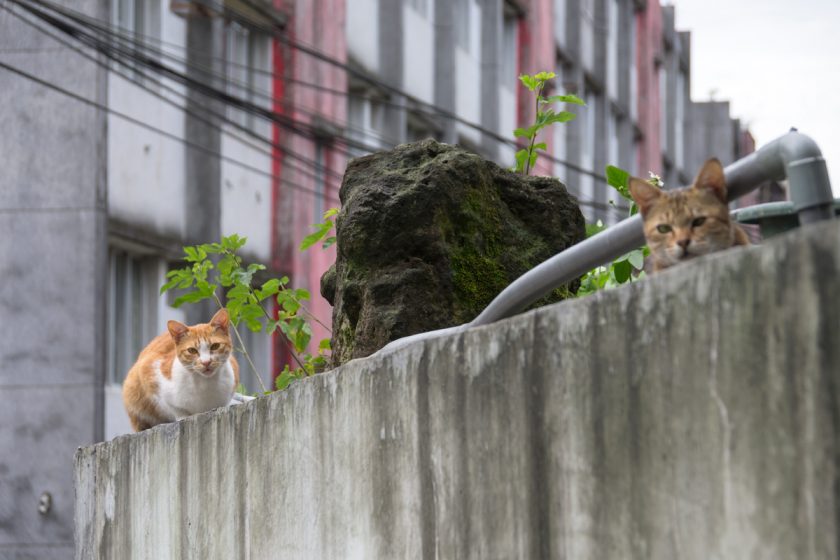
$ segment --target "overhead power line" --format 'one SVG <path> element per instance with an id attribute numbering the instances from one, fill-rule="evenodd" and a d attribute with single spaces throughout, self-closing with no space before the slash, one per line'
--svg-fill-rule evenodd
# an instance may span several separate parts
<path id="1" fill-rule="evenodd" d="M 281 161 L 292 170 L 317 180 L 316 170 L 325 173 L 324 179 L 331 177 L 341 180 L 342 175 L 284 146 L 271 141 L 247 127 L 215 111 L 205 104 L 197 103 L 205 113 L 200 113 L 179 104 L 144 83 L 146 80 L 160 90 L 166 91 L 185 100 L 186 94 L 149 76 L 136 68 L 128 68 L 123 72 L 119 72 L 107 63 L 87 53 L 56 35 L 30 21 L 10 8 L 0 4 L 0 9 L 4 9 L 20 21 L 68 48 L 92 62 L 117 74 L 153 96 L 210 126 L 214 129 L 235 139 L 276 161 Z M 285 161 L 268 149 L 264 149 L 251 143 L 247 140 L 226 130 L 206 115 L 211 116 L 262 143 L 283 153 L 293 161 Z M 303 169 L 292 164 L 296 159 L 313 170 Z M 335 188 L 336 184 L 330 185 Z"/>
<path id="2" fill-rule="evenodd" d="M 126 58 L 178 82 L 239 109 L 256 114 L 313 141 L 318 134 L 310 124 L 295 120 L 226 93 L 177 71 L 138 51 L 137 44 L 143 45 L 113 32 L 113 27 L 93 18 L 43 0 L 34 3 L 53 9 L 64 17 L 76 21 L 76 27 L 47 14 L 17 0 L 10 0 L 49 24 L 120 63 Z M 411 96 L 367 75 L 359 73 L 347 65 L 333 59 L 330 63 L 336 63 L 352 74 L 405 97 L 414 103 L 434 108 L 435 113 L 420 112 L 432 117 L 441 116 L 455 120 L 477 129 L 512 147 L 517 147 L 516 142 Z M 112 37 L 131 41 L 135 48 L 127 49 L 121 45 L 117 48 L 113 47 L 114 40 L 104 41 L 91 34 L 89 27 L 93 27 Z M 547 154 L 540 154 L 547 159 L 565 166 L 571 170 L 605 181 L 603 176 Z M 264 31 L 284 42 L 322 60 L 330 58 L 310 48 L 284 41 L 276 29 L 267 29 L 261 25 Z M 345 137 L 337 135 L 339 141 L 358 150 L 370 152 L 379 149 Z M 617 207 L 591 200 L 579 199 L 580 204 L 609 211 L 617 211 Z M 320 85 L 300 83 L 321 90 L 329 89 Z M 397 104 L 402 110 L 416 110 L 401 104 Z M 253 21 L 246 18 L 245 25 L 253 27 Z M 337 90 L 331 90 L 336 94 L 351 95 Z M 344 150 L 346 156 L 356 155 Z M 333 176 L 342 177 L 332 172 Z"/>
<path id="3" fill-rule="evenodd" d="M 32 3 L 19 0 L 10 0 L 30 13 L 77 40 L 110 58 L 116 60 L 123 58 L 133 61 L 159 74 L 206 96 L 219 100 L 226 104 L 265 119 L 311 140 L 317 140 L 321 134 L 313 125 L 296 120 L 255 103 L 237 97 L 185 74 L 135 49 L 128 49 L 111 41 L 101 39 L 97 34 L 79 25 L 73 25 L 33 6 Z M 339 143 L 351 148 L 367 152 L 376 151 L 380 149 L 356 140 L 336 134 L 332 137 Z M 39 1 L 34 4 L 53 6 L 50 2 Z M 60 14 L 68 10 L 58 7 L 53 9 Z M 64 16 L 74 21 L 72 16 Z M 347 156 L 351 154 L 345 150 Z"/>
<path id="4" fill-rule="evenodd" d="M 314 47 L 290 38 L 286 31 L 275 27 L 267 26 L 262 22 L 256 21 L 250 16 L 229 5 L 224 5 L 212 0 L 196 0 L 200 3 L 222 13 L 232 14 L 239 22 L 273 36 L 286 45 L 321 61 L 339 68 L 356 77 L 394 95 L 405 98 L 420 106 L 427 107 L 436 114 L 474 129 L 489 137 L 509 146 L 518 147 L 518 142 L 466 119 L 452 112 L 425 101 L 366 73 L 342 61 L 336 59 L 318 50 Z M 606 179 L 604 175 L 581 167 L 576 164 L 556 158 L 550 154 L 543 155 L 554 163 L 562 164 L 580 174 L 589 175 L 606 183 Z M 264 11 L 264 8 L 249 0 L 242 0 L 251 8 Z"/>
<path id="5" fill-rule="evenodd" d="M 97 102 L 53 84 L 45 80 L 4 62 L 0 61 L 0 68 L 84 104 L 122 119 L 135 125 L 170 139 L 181 143 L 192 149 L 197 150 L 252 172 L 272 179 L 276 179 L 294 189 L 321 195 L 313 190 L 281 178 L 277 178 L 271 173 L 232 158 L 212 149 L 149 124 L 141 120 L 121 112 L 117 111 Z"/>
<path id="6" fill-rule="evenodd" d="M 393 104 L 394 107 L 432 117 L 440 117 L 452 120 L 477 131 L 505 145 L 515 148 L 520 147 L 516 141 L 464 118 L 452 112 L 425 101 L 326 54 L 321 52 L 314 47 L 288 37 L 285 31 L 256 20 L 230 5 L 225 5 L 213 0 L 195 0 L 200 4 L 214 11 L 231 16 L 237 22 L 271 36 L 286 45 L 323 62 L 341 69 L 353 76 L 385 92 L 411 101 L 416 107 L 407 106 L 402 104 Z M 45 0 L 35 0 L 39 4 L 49 6 L 56 11 L 70 17 L 82 19 L 89 22 L 105 32 L 109 32 L 110 25 L 99 20 Z M 542 156 L 575 172 L 606 182 L 606 177 L 602 174 L 582 167 L 572 162 L 557 158 L 545 152 Z M 304 82 L 302 85 L 338 94 L 339 90 L 331 90 L 323 86 Z M 247 0 L 242 0 L 255 10 L 264 10 L 261 6 Z M 342 95 L 352 96 L 354 94 L 341 92 Z M 159 39 L 146 36 L 157 43 Z M 22 0 L 9 0 L 17 3 Z"/>

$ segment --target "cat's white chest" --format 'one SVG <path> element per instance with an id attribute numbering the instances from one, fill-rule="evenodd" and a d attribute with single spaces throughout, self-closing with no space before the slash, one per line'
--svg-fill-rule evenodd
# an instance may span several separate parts
<path id="1" fill-rule="evenodd" d="M 158 409 L 172 421 L 194 414 L 225 406 L 230 402 L 235 388 L 234 384 L 235 379 L 233 370 L 229 360 L 211 377 L 206 377 L 196 373 L 189 372 L 176 357 L 173 363 L 171 373 L 169 380 L 161 374 L 159 362 L 154 364 L 158 383 Z"/>

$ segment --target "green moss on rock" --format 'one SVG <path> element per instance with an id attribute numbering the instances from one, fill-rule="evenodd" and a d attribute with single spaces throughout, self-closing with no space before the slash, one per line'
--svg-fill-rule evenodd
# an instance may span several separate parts
<path id="1" fill-rule="evenodd" d="M 429 140 L 352 160 L 348 166 L 340 192 L 343 207 L 337 221 L 338 257 L 335 266 L 322 278 L 322 293 L 334 306 L 333 365 L 374 352 L 392 340 L 411 334 L 469 322 L 504 288 L 529 269 L 585 237 L 584 220 L 574 200 L 558 180 L 517 175 L 460 148 Z M 558 302 L 566 291 L 559 289 L 539 303 Z"/>

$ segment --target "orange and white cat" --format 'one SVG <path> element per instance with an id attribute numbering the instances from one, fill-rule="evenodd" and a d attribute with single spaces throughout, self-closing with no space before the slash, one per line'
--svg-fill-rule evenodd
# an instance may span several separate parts
<path id="1" fill-rule="evenodd" d="M 123 400 L 134 431 L 141 431 L 162 423 L 170 422 L 229 404 L 239 381 L 239 367 L 232 353 L 233 347 L 229 331 L 229 318 L 226 309 L 220 309 L 208 324 L 188 326 L 176 321 L 167 322 L 168 332 L 157 337 L 140 353 L 137 361 L 130 370 L 123 386 Z"/>
<path id="2" fill-rule="evenodd" d="M 666 191 L 652 185 L 642 179 L 631 177 L 628 184 L 631 195 L 638 206 L 643 219 L 643 226 L 653 264 L 653 272 L 658 271 L 690 259 L 737 245 L 750 245 L 749 240 L 745 232 L 730 219 L 723 168 L 718 159 L 712 158 L 704 164 L 691 187 Z"/>

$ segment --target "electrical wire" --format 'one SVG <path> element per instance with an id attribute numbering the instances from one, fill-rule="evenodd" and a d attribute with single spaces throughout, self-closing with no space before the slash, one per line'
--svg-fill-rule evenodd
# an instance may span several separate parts
<path id="1" fill-rule="evenodd" d="M 505 145 L 516 148 L 520 146 L 516 141 L 459 116 L 452 112 L 420 99 L 364 72 L 319 51 L 314 47 L 289 38 L 284 31 L 257 21 L 233 7 L 209 0 L 195 0 L 198 4 L 217 12 L 230 15 L 239 23 L 274 37 L 291 48 L 298 50 L 323 62 L 337 67 L 357 78 L 393 95 L 404 98 L 418 106 L 428 108 L 424 110 L 397 103 L 387 105 L 409 111 L 420 112 L 428 116 L 447 118 L 473 129 Z M 104 24 L 99 20 L 45 0 L 34 0 L 39 4 L 49 6 L 59 13 L 72 17 L 85 20 L 107 33 L 110 26 Z M 550 154 L 540 154 L 554 163 L 562 165 L 575 172 L 606 182 L 606 177 L 602 174 L 584 168 L 572 162 L 557 158 Z M 296 83 L 338 95 L 355 96 L 350 92 L 343 92 L 299 80 L 289 79 Z M 242 1 L 255 10 L 264 11 L 262 7 L 247 0 Z M 135 34 L 159 42 L 158 38 Z M 180 49 L 187 49 L 183 46 L 170 44 Z M 22 0 L 9 0 L 18 3 Z"/>
<path id="2" fill-rule="evenodd" d="M 234 14 L 235 18 L 239 22 L 273 36 L 283 43 L 325 63 L 329 64 L 341 69 L 354 76 L 392 94 L 405 98 L 419 105 L 428 107 L 438 115 L 447 118 L 474 129 L 499 142 L 514 147 L 518 147 L 517 142 L 465 119 L 454 113 L 422 100 L 383 81 L 319 51 L 314 47 L 289 38 L 284 30 L 271 27 L 256 21 L 246 14 L 229 5 L 222 5 L 211 0 L 195 0 L 200 4 L 228 14 Z M 581 167 L 576 164 L 556 158 L 549 154 L 544 154 L 545 157 L 555 163 L 561 164 L 574 171 L 606 182 L 606 176 Z M 265 9 L 250 0 L 241 0 L 252 9 L 265 13 Z"/>
<path id="3" fill-rule="evenodd" d="M 169 92 L 184 99 L 186 95 L 182 92 L 150 77 L 146 74 L 134 68 L 130 68 L 124 73 L 116 72 L 114 68 L 103 61 L 87 53 L 34 23 L 4 5 L 0 5 L 0 9 L 5 10 L 22 22 L 98 65 L 132 82 L 140 88 L 170 105 L 209 125 L 215 130 L 227 135 L 260 152 L 275 161 L 283 161 L 270 150 L 264 149 L 251 143 L 247 140 L 228 131 L 206 116 L 181 105 L 166 97 L 145 84 L 144 80 L 153 84 L 158 88 Z M 284 153 L 288 156 L 340 180 L 342 175 L 266 138 L 250 129 L 232 120 L 203 104 L 197 103 L 206 113 L 264 143 L 271 147 Z M 316 180 L 320 179 L 315 173 L 284 162 L 290 169 Z M 336 188 L 336 184 L 330 184 L 326 186 Z"/>
<path id="4" fill-rule="evenodd" d="M 178 136 L 174 134 L 149 124 L 139 119 L 118 111 L 53 84 L 43 79 L 28 73 L 16 67 L 0 61 L 0 68 L 84 104 L 122 119 L 135 125 L 170 139 L 181 143 L 186 146 L 237 166 L 241 168 L 266 177 L 277 180 L 293 189 L 321 196 L 321 193 L 282 178 L 277 178 L 271 173 L 237 160 L 205 146 Z"/>
<path id="5" fill-rule="evenodd" d="M 243 111 L 265 119 L 310 140 L 317 140 L 322 134 L 316 127 L 235 96 L 178 71 L 135 49 L 128 49 L 111 41 L 104 40 L 87 30 L 68 23 L 32 6 L 32 3 L 15 0 L 9 0 L 40 19 L 112 59 L 126 58 L 179 83 L 195 91 Z M 379 150 L 379 146 L 372 146 L 339 134 L 332 134 L 333 140 L 347 147 L 342 148 L 338 145 L 333 147 L 348 156 L 355 155 L 348 149 L 353 149 L 365 152 L 373 152 Z M 33 4 L 52 6 L 52 3 L 41 0 Z M 54 11 L 62 15 L 65 9 L 59 7 Z M 72 16 L 64 16 L 73 21 Z"/>
<path id="6" fill-rule="evenodd" d="M 188 82 L 197 82 L 195 80 L 183 75 L 172 69 L 153 60 L 146 56 L 139 54 L 136 48 L 126 54 L 125 49 L 118 49 L 118 54 L 122 56 L 136 61 L 153 70 L 168 76 L 171 78 L 173 73 L 177 76 L 175 80 L 182 83 L 186 82 L 187 87 L 192 87 L 201 90 L 205 93 L 210 90 L 212 96 L 217 98 L 221 97 L 222 101 L 246 111 L 255 112 L 261 117 L 270 119 L 285 128 L 289 128 L 293 132 L 311 139 L 314 133 L 311 129 L 307 130 L 307 126 L 299 121 L 293 121 L 289 123 L 285 115 L 281 115 L 260 107 L 238 98 L 236 98 L 200 82 L 191 84 Z M 83 30 L 76 29 L 76 33 L 82 35 L 82 38 L 74 34 L 72 30 L 68 30 L 65 22 L 64 26 L 53 18 L 35 10 L 30 9 L 30 7 L 22 4 L 19 0 L 11 0 L 39 18 L 44 19 L 46 18 L 48 23 L 79 40 L 84 44 L 92 45 L 88 43 L 93 42 L 93 47 L 107 56 L 118 61 L 120 57 L 115 56 L 107 50 L 109 45 L 101 45 L 102 41 L 84 34 Z M 605 179 L 602 175 L 586 170 L 569 162 L 563 161 L 553 157 L 549 154 L 543 154 L 543 156 L 550 160 L 565 166 L 573 171 L 592 176 L 600 180 L 604 181 Z M 617 211 L 616 207 L 596 201 L 579 199 L 579 204 L 609 211 Z M 362 151 L 377 151 L 378 147 L 374 148 L 345 137 L 339 136 L 338 138 L 348 145 Z M 105 33 L 114 34 L 111 30 L 104 26 L 95 18 L 90 18 L 81 14 L 78 19 L 85 19 L 89 25 L 101 30 Z M 40 1 L 36 3 L 50 7 L 51 6 L 55 8 L 57 12 L 71 19 L 74 19 L 74 11 L 55 6 L 52 2 Z M 491 131 L 484 129 L 481 132 L 491 135 L 501 142 L 516 147 L 516 143 Z M 456 115 L 447 113 L 436 108 L 438 112 L 435 116 L 442 115 L 440 116 L 450 117 L 459 122 L 463 122 L 468 125 L 473 125 L 468 121 L 462 119 Z M 353 74 L 360 75 L 355 71 L 350 67 L 338 61 L 333 60 L 329 61 L 340 65 Z M 409 100 L 417 103 L 434 107 L 434 106 L 425 102 L 413 98 L 409 94 L 404 94 Z M 378 85 L 383 85 L 379 81 L 362 74 L 361 77 L 367 81 L 372 81 Z M 322 54 L 319 56 L 312 53 L 308 53 L 320 59 L 329 58 Z M 344 149 L 344 154 L 348 156 L 356 155 Z M 251 25 L 253 21 L 246 18 L 245 24 Z M 412 110 L 404 105 L 399 104 L 399 107 L 408 110 Z M 275 30 L 270 30 L 271 35 L 278 36 Z M 307 84 L 320 89 L 325 89 L 325 88 L 311 84 Z M 404 95 L 395 88 L 387 88 L 395 91 L 402 95 Z M 277 116 L 284 117 L 279 123 Z M 291 45 L 298 49 L 300 45 Z M 303 131 L 298 127 L 303 124 Z M 65 15 L 66 12 L 71 12 L 71 15 Z M 229 12 L 231 11 L 228 7 L 225 11 Z M 313 49 L 307 48 L 306 52 Z M 118 37 L 125 40 L 125 37 Z M 135 48 L 137 43 L 134 43 Z"/>

